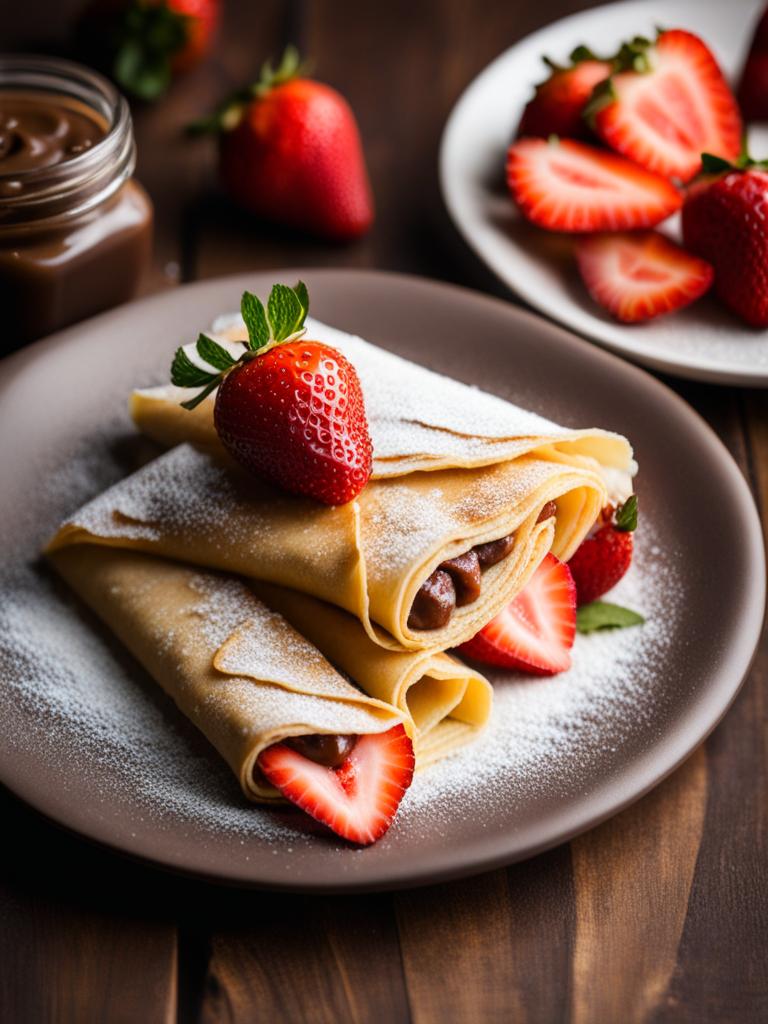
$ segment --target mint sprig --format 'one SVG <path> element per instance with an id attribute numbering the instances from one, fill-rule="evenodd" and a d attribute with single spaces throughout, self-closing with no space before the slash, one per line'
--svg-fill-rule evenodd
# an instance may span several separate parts
<path id="1" fill-rule="evenodd" d="M 633 610 L 614 604 L 597 600 L 578 608 L 576 616 L 576 629 L 581 634 L 587 634 L 604 629 L 624 628 L 643 624 L 645 620 L 644 616 Z"/>
<path id="2" fill-rule="evenodd" d="M 282 343 L 300 338 L 306 330 L 304 324 L 309 308 L 309 298 L 306 286 L 301 280 L 293 288 L 280 284 L 273 285 L 266 308 L 257 296 L 247 291 L 242 294 L 241 311 L 248 335 L 243 354 L 237 360 L 222 346 L 206 335 L 200 334 L 195 345 L 195 350 L 200 359 L 217 372 L 201 367 L 191 360 L 183 346 L 177 349 L 171 365 L 171 379 L 173 384 L 182 388 L 203 388 L 200 392 L 190 399 L 181 403 L 183 408 L 193 410 L 220 384 L 226 374 L 235 366 Z"/>

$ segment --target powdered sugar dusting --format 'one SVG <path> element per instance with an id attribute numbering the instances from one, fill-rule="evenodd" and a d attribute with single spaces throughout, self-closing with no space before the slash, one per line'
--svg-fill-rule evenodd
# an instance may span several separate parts
<path id="1" fill-rule="evenodd" d="M 505 401 L 498 397 L 432 371 L 310 317 L 307 321 L 307 338 L 320 341 L 340 350 L 355 367 L 361 382 L 374 450 L 376 476 L 392 475 L 396 462 L 398 475 L 419 468 L 432 461 L 447 459 L 453 464 L 463 464 L 479 457 L 488 460 L 514 457 L 531 449 L 530 438 L 539 437 L 566 439 L 580 434 L 559 426 L 539 415 Z M 214 321 L 212 334 L 225 342 L 227 333 L 242 338 L 246 333 L 240 314 L 225 314 Z M 618 446 L 615 455 L 621 462 L 629 458 L 629 448 Z M 188 346 L 190 356 L 194 356 L 194 346 Z M 594 431 L 604 437 L 617 436 Z"/>
<path id="2" fill-rule="evenodd" d="M 645 625 L 621 630 L 608 630 L 576 637 L 571 670 L 553 678 L 539 679 L 492 670 L 486 672 L 494 685 L 494 710 L 490 725 L 478 743 L 427 770 L 415 780 L 404 814 L 410 827 L 419 830 L 422 815 L 439 816 L 448 834 L 452 819 L 478 814 L 478 794 L 482 794 L 482 815 L 492 818 L 501 808 L 525 803 L 541 778 L 579 793 L 584 780 L 608 760 L 620 764 L 640 732 L 646 731 L 675 687 L 685 682 L 672 676 L 670 652 L 679 635 L 683 594 L 676 566 L 648 539 L 652 529 L 646 518 L 637 537 L 636 555 L 631 570 L 607 599 L 642 612 L 647 618 Z"/>

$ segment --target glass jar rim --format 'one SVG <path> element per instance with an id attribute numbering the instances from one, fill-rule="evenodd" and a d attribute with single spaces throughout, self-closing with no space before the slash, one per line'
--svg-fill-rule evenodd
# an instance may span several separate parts
<path id="1" fill-rule="evenodd" d="M 79 100 L 105 120 L 107 127 L 105 136 L 84 152 L 53 165 L 4 174 L 0 166 L 0 224 L 60 216 L 71 218 L 92 209 L 114 194 L 133 171 L 135 164 L 135 148 L 130 110 L 124 97 L 103 75 L 85 66 L 62 58 L 37 55 L 0 54 L 0 90 L 19 89 L 57 94 Z"/>

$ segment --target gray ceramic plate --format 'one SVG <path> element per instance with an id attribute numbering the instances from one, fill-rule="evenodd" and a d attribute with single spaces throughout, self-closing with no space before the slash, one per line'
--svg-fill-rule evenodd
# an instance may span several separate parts
<path id="1" fill-rule="evenodd" d="M 508 863 L 564 841 L 636 800 L 690 754 L 724 714 L 746 674 L 759 636 L 764 604 L 764 557 L 758 517 L 744 479 L 717 437 L 681 400 L 645 373 L 508 304 L 445 285 L 381 273 L 307 270 L 300 275 L 309 283 L 314 315 L 437 369 L 497 393 L 570 425 L 603 425 L 631 437 L 642 471 L 637 483 L 643 512 L 636 562 L 616 597 L 645 611 L 648 623 L 631 631 L 577 638 L 573 672 L 549 681 L 495 676 L 497 704 L 494 726 L 472 749 L 421 775 L 407 795 L 393 829 L 375 847 L 362 851 L 346 848 L 294 811 L 250 807 L 213 751 L 87 613 L 68 600 L 34 558 L 60 517 L 147 456 L 124 414 L 127 389 L 164 378 L 172 351 L 220 312 L 236 308 L 244 287 L 265 294 L 273 280 L 294 280 L 296 272 L 251 275 L 194 284 L 114 311 L 43 342 L 5 362 L 0 393 L 0 432 L 4 447 L 0 493 L 0 537 L 6 557 L 0 618 L 0 718 L 3 722 L 0 781 L 50 818 L 98 842 L 166 867 L 239 884 L 314 890 L 343 890 L 423 884 Z"/>

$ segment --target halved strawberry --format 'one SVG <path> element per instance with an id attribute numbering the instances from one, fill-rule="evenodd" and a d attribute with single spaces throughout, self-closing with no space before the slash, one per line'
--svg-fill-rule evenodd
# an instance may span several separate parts
<path id="1" fill-rule="evenodd" d="M 613 149 L 651 171 L 687 182 L 701 169 L 701 152 L 708 152 L 726 159 L 735 159 L 740 151 L 742 125 L 737 103 L 711 51 L 697 36 L 682 29 L 660 32 L 655 43 L 639 37 L 622 48 L 616 63 L 617 71 L 605 82 L 598 85 L 584 115 L 602 140 Z"/>
<path id="2" fill-rule="evenodd" d="M 459 649 L 462 653 L 485 663 L 541 675 L 552 675 L 567 670 L 571 663 L 570 649 L 574 643 L 576 620 L 576 590 L 569 568 L 552 554 L 547 554 L 524 589 L 507 607 L 470 640 L 461 645 Z"/>
<path id="3" fill-rule="evenodd" d="M 687 306 L 706 292 L 713 281 L 713 270 L 709 263 L 691 254 L 656 231 L 586 235 L 576 243 L 576 256 L 581 276 L 594 300 L 622 322 L 631 323 L 645 321 Z"/>
<path id="4" fill-rule="evenodd" d="M 615 509 L 610 506 L 603 510 L 596 532 L 584 540 L 568 563 L 575 584 L 579 606 L 587 604 L 597 599 L 614 587 L 630 568 L 633 552 L 633 533 L 637 526 L 637 497 L 633 495 Z"/>
<path id="5" fill-rule="evenodd" d="M 600 60 L 584 47 L 578 47 L 570 56 L 571 66 L 561 67 L 544 58 L 544 62 L 550 70 L 549 77 L 535 87 L 535 94 L 524 109 L 517 133 L 518 137 L 531 136 L 547 138 L 552 134 L 572 138 L 589 137 L 589 131 L 582 114 L 595 86 L 609 75 L 611 67 L 609 62 Z"/>
<path id="6" fill-rule="evenodd" d="M 411 784 L 414 767 L 413 745 L 401 724 L 383 733 L 361 735 L 351 753 L 339 768 L 329 768 L 310 760 L 285 744 L 275 744 L 259 754 L 258 764 L 265 777 L 289 800 L 340 836 L 361 845 L 371 844 L 381 837 L 389 827 L 406 790 Z"/>
<path id="7" fill-rule="evenodd" d="M 680 208 L 682 197 L 666 179 L 651 173 L 621 157 L 572 140 L 546 140 L 526 138 L 516 142 L 509 148 L 507 160 L 507 182 L 513 198 L 523 215 L 538 226 L 551 230 L 566 232 L 588 232 L 652 227 Z"/>

